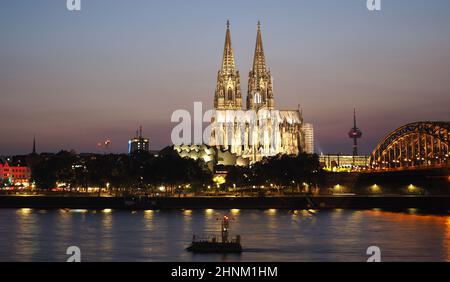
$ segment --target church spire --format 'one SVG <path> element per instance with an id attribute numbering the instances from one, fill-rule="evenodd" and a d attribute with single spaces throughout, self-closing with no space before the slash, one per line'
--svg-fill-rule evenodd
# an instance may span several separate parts
<path id="1" fill-rule="evenodd" d="M 236 69 L 233 50 L 232 48 L 230 26 L 230 22 L 227 20 L 226 27 L 227 25 L 225 40 L 222 63 L 221 67 L 218 73 L 214 102 L 215 109 L 221 110 L 228 109 L 234 109 L 232 110 L 242 109 L 242 101 L 240 85 L 240 77 L 239 73 Z"/>
<path id="2" fill-rule="evenodd" d="M 34 134 L 33 138 L 33 142 L 32 153 L 33 155 L 36 154 L 36 139 Z"/>
<path id="3" fill-rule="evenodd" d="M 227 20 L 227 27 L 225 41 L 223 56 L 221 71 L 225 73 L 231 73 L 235 71 L 235 64 L 234 55 L 232 47 L 231 39 L 230 24 L 229 20 Z"/>
<path id="4" fill-rule="evenodd" d="M 258 20 L 257 28 L 257 32 L 255 50 L 253 61 L 253 65 L 252 69 L 249 74 L 248 88 L 247 99 L 247 109 L 251 109 L 256 110 L 263 107 L 270 109 L 274 109 L 273 84 L 273 80 L 270 72 L 267 67 L 264 52 L 262 40 L 261 25 Z"/>
<path id="5" fill-rule="evenodd" d="M 261 27 L 260 21 L 258 21 L 257 28 L 257 33 L 255 49 L 254 56 L 253 67 L 253 71 L 259 74 L 262 73 L 266 72 L 266 64 L 263 46 L 262 40 Z"/>

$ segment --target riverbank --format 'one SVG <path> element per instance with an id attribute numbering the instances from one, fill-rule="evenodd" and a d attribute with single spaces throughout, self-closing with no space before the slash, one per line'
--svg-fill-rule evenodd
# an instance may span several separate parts
<path id="1" fill-rule="evenodd" d="M 274 209 L 333 209 L 337 208 L 348 209 L 371 209 L 375 208 L 386 209 L 405 209 L 414 208 L 424 210 L 435 210 L 445 212 L 450 211 L 450 196 L 444 195 L 421 196 L 417 195 L 412 196 L 400 195 L 366 196 L 358 195 L 335 195 L 331 196 L 300 196 L 268 197 L 164 197 L 132 198 L 110 197 L 85 197 L 43 196 L 0 196 L 0 208 L 24 208 L 57 209 L 61 208 L 76 209 L 130 209 L 134 210 L 153 209 Z"/>

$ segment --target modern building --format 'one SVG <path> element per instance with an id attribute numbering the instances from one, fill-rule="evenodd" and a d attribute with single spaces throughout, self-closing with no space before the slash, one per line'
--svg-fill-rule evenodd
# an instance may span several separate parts
<path id="1" fill-rule="evenodd" d="M 314 132 L 313 125 L 310 123 L 304 123 L 302 126 L 302 131 L 304 134 L 305 143 L 305 147 L 304 151 L 309 154 L 313 154 L 314 152 Z"/>
<path id="2" fill-rule="evenodd" d="M 232 152 L 220 150 L 220 148 L 208 146 L 204 144 L 202 145 L 174 145 L 173 149 L 178 153 L 178 155 L 184 158 L 190 158 L 196 160 L 201 159 L 207 164 L 208 168 L 212 171 L 215 165 L 234 166 L 248 166 L 249 164 L 248 160 L 231 153 Z"/>
<path id="3" fill-rule="evenodd" d="M 261 27 L 258 21 L 255 49 L 252 68 L 249 74 L 246 102 L 246 107 L 244 111 L 240 80 L 240 75 L 235 63 L 231 39 L 230 25 L 227 21 L 225 41 L 222 63 L 217 76 L 217 81 L 214 99 L 214 114 L 211 121 L 211 131 L 210 146 L 215 147 L 220 151 L 228 151 L 240 158 L 247 159 L 250 163 L 259 161 L 263 158 L 280 154 L 296 155 L 306 151 L 305 142 L 305 137 L 302 131 L 303 118 L 299 109 L 291 110 L 275 110 L 275 98 L 273 90 L 273 78 L 267 65 L 263 48 Z"/>
<path id="4" fill-rule="evenodd" d="M 142 137 L 142 125 L 136 132 L 136 133 L 135 137 L 129 140 L 128 143 L 128 153 L 130 154 L 138 152 L 147 151 L 148 153 L 149 149 L 149 139 L 147 138 Z"/>
<path id="5" fill-rule="evenodd" d="M 319 157 L 319 161 L 322 168 L 328 171 L 335 171 L 335 172 L 356 170 L 363 169 L 367 169 L 369 166 L 369 157 L 371 156 L 365 155 L 356 155 L 358 156 L 339 154 L 326 154 L 328 155 L 321 154 Z"/>

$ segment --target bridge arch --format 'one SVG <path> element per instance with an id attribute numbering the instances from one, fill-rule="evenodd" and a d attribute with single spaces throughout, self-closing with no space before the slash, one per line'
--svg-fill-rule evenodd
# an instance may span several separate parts
<path id="1" fill-rule="evenodd" d="M 371 168 L 376 170 L 385 169 L 412 168 L 416 167 L 433 166 L 450 165 L 449 154 L 450 122 L 438 122 L 424 121 L 411 123 L 400 127 L 389 134 L 378 144 L 372 153 L 369 160 Z"/>

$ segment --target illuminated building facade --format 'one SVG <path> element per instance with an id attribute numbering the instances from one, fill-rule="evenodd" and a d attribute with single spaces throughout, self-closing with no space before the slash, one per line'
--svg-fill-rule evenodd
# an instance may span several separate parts
<path id="1" fill-rule="evenodd" d="M 369 156 L 365 155 L 358 155 L 356 156 L 350 155 L 330 154 L 324 155 L 319 155 L 319 160 L 321 167 L 328 171 L 337 171 L 335 172 L 344 171 L 348 171 L 368 168 L 369 164 Z"/>
<path id="2" fill-rule="evenodd" d="M 313 154 L 314 152 L 314 134 L 313 125 L 310 123 L 304 123 L 302 127 L 305 138 L 305 149 L 304 151 L 309 154 Z"/>
<path id="3" fill-rule="evenodd" d="M 19 185 L 28 186 L 31 175 L 31 173 L 28 167 L 18 164 L 17 165 L 13 164 L 10 165 L 7 161 L 3 162 L 0 161 L 0 178 L 2 181 L 6 181 L 10 183 L 12 185 Z"/>
<path id="4" fill-rule="evenodd" d="M 233 50 L 231 44 L 231 36 L 229 26 L 229 20 L 227 26 L 225 43 L 223 55 L 223 59 L 221 68 L 218 73 L 216 89 L 214 99 L 214 105 L 215 109 L 224 110 L 237 110 L 242 109 L 242 98 L 240 84 L 240 75 L 238 70 L 236 69 Z"/>
<path id="5" fill-rule="evenodd" d="M 227 26 L 222 64 L 218 74 L 214 102 L 215 111 L 211 121 L 211 132 L 210 145 L 222 151 L 228 151 L 240 158 L 247 159 L 250 163 L 258 161 L 265 157 L 274 156 L 280 154 L 296 155 L 305 151 L 305 137 L 302 131 L 303 117 L 299 110 L 276 110 L 273 89 L 273 78 L 266 64 L 262 41 L 261 27 L 258 22 L 256 42 L 252 68 L 249 74 L 246 104 L 246 111 L 243 110 L 243 101 L 241 93 L 239 72 L 236 67 L 231 41 L 230 26 L 228 21 Z"/>
<path id="6" fill-rule="evenodd" d="M 230 166 L 234 165 L 239 166 L 249 166 L 249 160 L 231 153 L 230 151 L 226 151 L 219 149 L 221 148 L 213 147 L 204 144 L 200 145 L 174 145 L 173 149 L 177 152 L 179 156 L 196 160 L 201 158 L 207 165 L 212 172 L 214 165 L 219 165 Z"/>
<path id="7" fill-rule="evenodd" d="M 128 153 L 130 154 L 138 152 L 147 151 L 148 153 L 149 149 L 149 139 L 147 138 L 142 137 L 142 127 L 140 127 L 138 132 L 137 130 L 136 132 L 136 136 L 128 141 Z"/>

